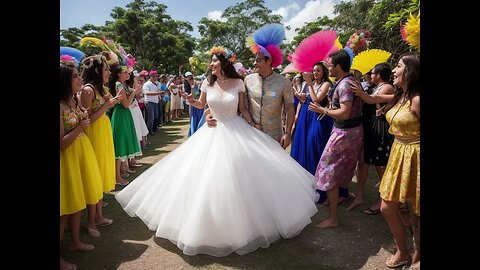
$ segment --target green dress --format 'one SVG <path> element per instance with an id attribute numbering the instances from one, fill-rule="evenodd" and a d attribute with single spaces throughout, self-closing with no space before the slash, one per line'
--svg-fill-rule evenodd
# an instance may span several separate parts
<path id="1" fill-rule="evenodd" d="M 128 107 L 126 109 L 121 103 L 114 105 L 111 120 L 115 153 L 115 158 L 124 161 L 128 158 L 133 158 L 133 157 L 141 155 L 140 144 L 137 138 L 134 124 L 132 116 L 130 111 Z M 116 92 L 125 91 L 127 99 L 133 92 L 126 86 L 120 82 L 116 82 Z"/>

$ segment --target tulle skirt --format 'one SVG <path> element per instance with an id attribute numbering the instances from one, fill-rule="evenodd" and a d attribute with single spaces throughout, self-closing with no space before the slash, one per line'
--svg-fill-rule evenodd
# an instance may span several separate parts
<path id="1" fill-rule="evenodd" d="M 219 121 L 214 129 L 204 125 L 184 143 L 171 153 L 147 170 L 116 195 L 116 199 L 130 216 L 139 216 L 150 230 L 156 231 L 156 236 L 168 239 L 188 255 L 203 253 L 215 256 L 226 256 L 233 252 L 242 255 L 261 247 L 266 248 L 273 242 L 281 238 L 290 238 L 299 234 L 304 227 L 311 223 L 311 218 L 317 211 L 315 203 L 318 195 L 315 191 L 315 178 L 304 169 L 272 138 L 247 124 L 243 118 L 236 117 L 227 121 Z"/>

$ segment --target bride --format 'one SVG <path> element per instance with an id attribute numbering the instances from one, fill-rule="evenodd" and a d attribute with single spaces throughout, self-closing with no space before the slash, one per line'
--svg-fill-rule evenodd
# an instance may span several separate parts
<path id="1" fill-rule="evenodd" d="M 219 257 L 228 255 L 234 252 L 241 255 L 251 252 L 260 247 L 266 248 L 273 242 L 282 238 L 290 238 L 299 234 L 305 226 L 311 223 L 311 218 L 317 211 L 315 203 L 317 197 L 314 177 L 294 160 L 290 156 L 278 143 L 269 136 L 249 125 L 253 119 L 243 103 L 245 87 L 231 62 L 233 54 L 219 47 L 214 47 L 211 51 L 210 76 L 202 82 L 200 99 L 195 101 L 191 95 L 185 97 L 194 106 L 201 109 L 207 101 L 213 115 L 218 121 L 215 129 L 204 125 L 179 147 L 143 173 L 115 196 L 129 216 L 138 216 L 156 236 L 170 240 L 187 255 L 195 255 L 201 253 Z M 241 112 L 242 116 L 238 116 L 237 109 Z M 177 164 L 184 164 L 180 169 Z"/>

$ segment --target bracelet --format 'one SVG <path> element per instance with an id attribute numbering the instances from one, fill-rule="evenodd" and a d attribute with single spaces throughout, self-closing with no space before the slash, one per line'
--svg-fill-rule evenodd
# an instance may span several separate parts
<path id="1" fill-rule="evenodd" d="M 328 108 L 326 107 L 322 108 L 324 109 L 324 114 L 328 115 Z"/>

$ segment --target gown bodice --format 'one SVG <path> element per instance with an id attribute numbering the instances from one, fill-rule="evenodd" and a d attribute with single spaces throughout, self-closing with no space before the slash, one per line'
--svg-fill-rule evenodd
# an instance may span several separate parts
<path id="1" fill-rule="evenodd" d="M 243 82 L 239 79 L 230 79 L 229 82 L 220 83 L 216 82 L 211 86 L 206 81 L 206 85 L 201 87 L 206 90 L 207 96 L 207 103 L 213 115 L 217 120 L 222 121 L 227 121 L 237 117 L 238 103 L 238 92 L 244 92 L 245 88 Z M 222 84 L 222 87 L 219 86 Z"/>

